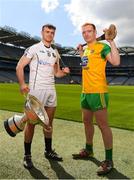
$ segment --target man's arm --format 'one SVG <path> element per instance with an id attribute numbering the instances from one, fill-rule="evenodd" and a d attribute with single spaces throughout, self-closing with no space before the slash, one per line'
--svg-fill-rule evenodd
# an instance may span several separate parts
<path id="1" fill-rule="evenodd" d="M 63 69 L 61 71 L 59 62 L 61 58 L 59 53 L 57 49 L 55 49 L 55 50 L 57 57 L 57 62 L 54 66 L 54 75 L 59 78 L 62 77 L 63 77 L 68 74 L 70 73 L 70 71 L 68 67 L 61 68 Z"/>
<path id="2" fill-rule="evenodd" d="M 16 73 L 19 83 L 20 87 L 20 91 L 23 95 L 24 94 L 29 92 L 29 89 L 25 82 L 24 75 L 24 68 L 28 63 L 29 65 L 30 59 L 24 56 L 22 56 L 18 63 L 16 67 Z"/>
<path id="3" fill-rule="evenodd" d="M 120 63 L 120 56 L 118 50 L 114 41 L 107 41 L 109 42 L 111 47 L 111 51 L 106 57 L 107 60 L 113 65 L 118 66 Z"/>
<path id="4" fill-rule="evenodd" d="M 68 67 L 62 68 L 62 71 L 60 68 L 59 62 L 55 64 L 54 67 L 54 75 L 59 78 L 62 77 L 63 77 L 70 73 L 70 71 Z"/>

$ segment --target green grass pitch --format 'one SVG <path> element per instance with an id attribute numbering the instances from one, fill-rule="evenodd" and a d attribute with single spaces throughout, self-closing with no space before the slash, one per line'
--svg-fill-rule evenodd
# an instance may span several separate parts
<path id="1" fill-rule="evenodd" d="M 109 87 L 110 96 L 109 113 L 109 121 L 111 126 L 130 130 L 125 130 L 114 128 L 112 128 L 114 141 L 113 142 L 113 152 L 114 168 L 112 172 L 103 177 L 99 177 L 96 175 L 96 171 L 101 161 L 104 160 L 104 149 L 100 131 L 97 126 L 95 126 L 94 145 L 94 159 L 88 160 L 73 160 L 71 154 L 77 152 L 84 147 L 85 141 L 83 124 L 74 122 L 73 121 L 81 122 L 80 99 L 81 86 L 77 85 L 56 85 L 58 97 L 58 105 L 56 115 L 56 117 L 63 120 L 56 119 L 54 120 L 53 147 L 63 158 L 63 162 L 57 163 L 59 162 L 48 161 L 44 156 L 44 140 L 41 126 L 36 126 L 35 133 L 32 144 L 32 157 L 35 167 L 29 171 L 23 167 L 23 156 L 24 152 L 23 145 L 23 132 L 17 134 L 15 138 L 9 136 L 6 132 L 3 125 L 3 121 L 9 117 L 14 115 L 15 113 L 10 111 L 23 112 L 24 98 L 19 92 L 19 88 L 18 84 L 0 84 L 0 110 L 0 121 L 0 179 L 133 179 L 134 175 L 133 171 L 134 167 L 133 151 L 134 147 L 134 132 L 133 134 L 134 126 L 133 120 L 134 118 L 134 87 L 117 86 Z"/>
<path id="2" fill-rule="evenodd" d="M 134 87 L 132 86 L 113 86 L 109 87 L 109 96 L 110 98 L 108 111 L 109 115 L 109 122 L 110 126 L 132 130 L 134 130 Z M 80 101 L 81 86 L 79 85 L 56 85 L 57 92 L 58 98 L 58 105 L 56 113 L 56 118 L 64 119 L 81 122 L 81 118 Z M 0 84 L 0 109 L 2 109 L 12 111 L 23 112 L 24 103 L 25 99 L 24 98 L 19 92 L 19 88 L 18 84 Z"/>

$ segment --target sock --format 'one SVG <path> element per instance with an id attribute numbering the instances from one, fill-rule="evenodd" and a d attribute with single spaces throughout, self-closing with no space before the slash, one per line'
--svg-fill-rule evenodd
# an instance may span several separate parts
<path id="1" fill-rule="evenodd" d="M 93 153 L 93 145 L 91 144 L 87 144 L 86 142 L 86 146 L 85 149 L 89 152 Z"/>
<path id="2" fill-rule="evenodd" d="M 108 149 L 106 150 L 105 151 L 105 156 L 106 160 L 111 160 L 112 162 L 112 149 Z"/>
<path id="3" fill-rule="evenodd" d="M 24 142 L 24 145 L 25 155 L 31 155 L 31 143 L 33 142 L 28 143 Z"/>
<path id="4" fill-rule="evenodd" d="M 46 152 L 50 152 L 52 149 L 52 138 L 46 138 L 45 136 L 45 148 Z"/>

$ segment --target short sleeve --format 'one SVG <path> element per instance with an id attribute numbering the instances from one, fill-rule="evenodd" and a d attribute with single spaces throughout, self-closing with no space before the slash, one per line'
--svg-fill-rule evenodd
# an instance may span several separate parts
<path id="1" fill-rule="evenodd" d="M 105 43 L 101 53 L 102 58 L 105 59 L 107 55 L 111 52 L 111 47 L 108 45 L 106 44 Z"/>
<path id="2" fill-rule="evenodd" d="M 27 48 L 24 53 L 24 57 L 25 56 L 30 59 L 32 59 L 35 53 L 33 46 L 32 46 L 28 48 Z"/>

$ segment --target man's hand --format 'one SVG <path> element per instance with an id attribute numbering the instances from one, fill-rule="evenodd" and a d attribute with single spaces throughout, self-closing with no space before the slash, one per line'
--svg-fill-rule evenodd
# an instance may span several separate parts
<path id="1" fill-rule="evenodd" d="M 77 53 L 78 51 L 81 57 L 82 57 L 84 49 L 83 50 L 83 45 L 81 44 L 80 43 L 77 47 Z"/>
<path id="2" fill-rule="evenodd" d="M 67 67 L 63 68 L 62 69 L 63 73 L 68 74 L 70 73 L 70 69 Z"/>
<path id="3" fill-rule="evenodd" d="M 81 44 L 80 43 L 77 47 L 77 49 L 79 52 L 83 52 L 83 45 Z"/>
<path id="4" fill-rule="evenodd" d="M 22 94 L 26 94 L 30 91 L 29 87 L 25 84 L 21 84 L 23 85 L 20 85 L 20 91 Z"/>

